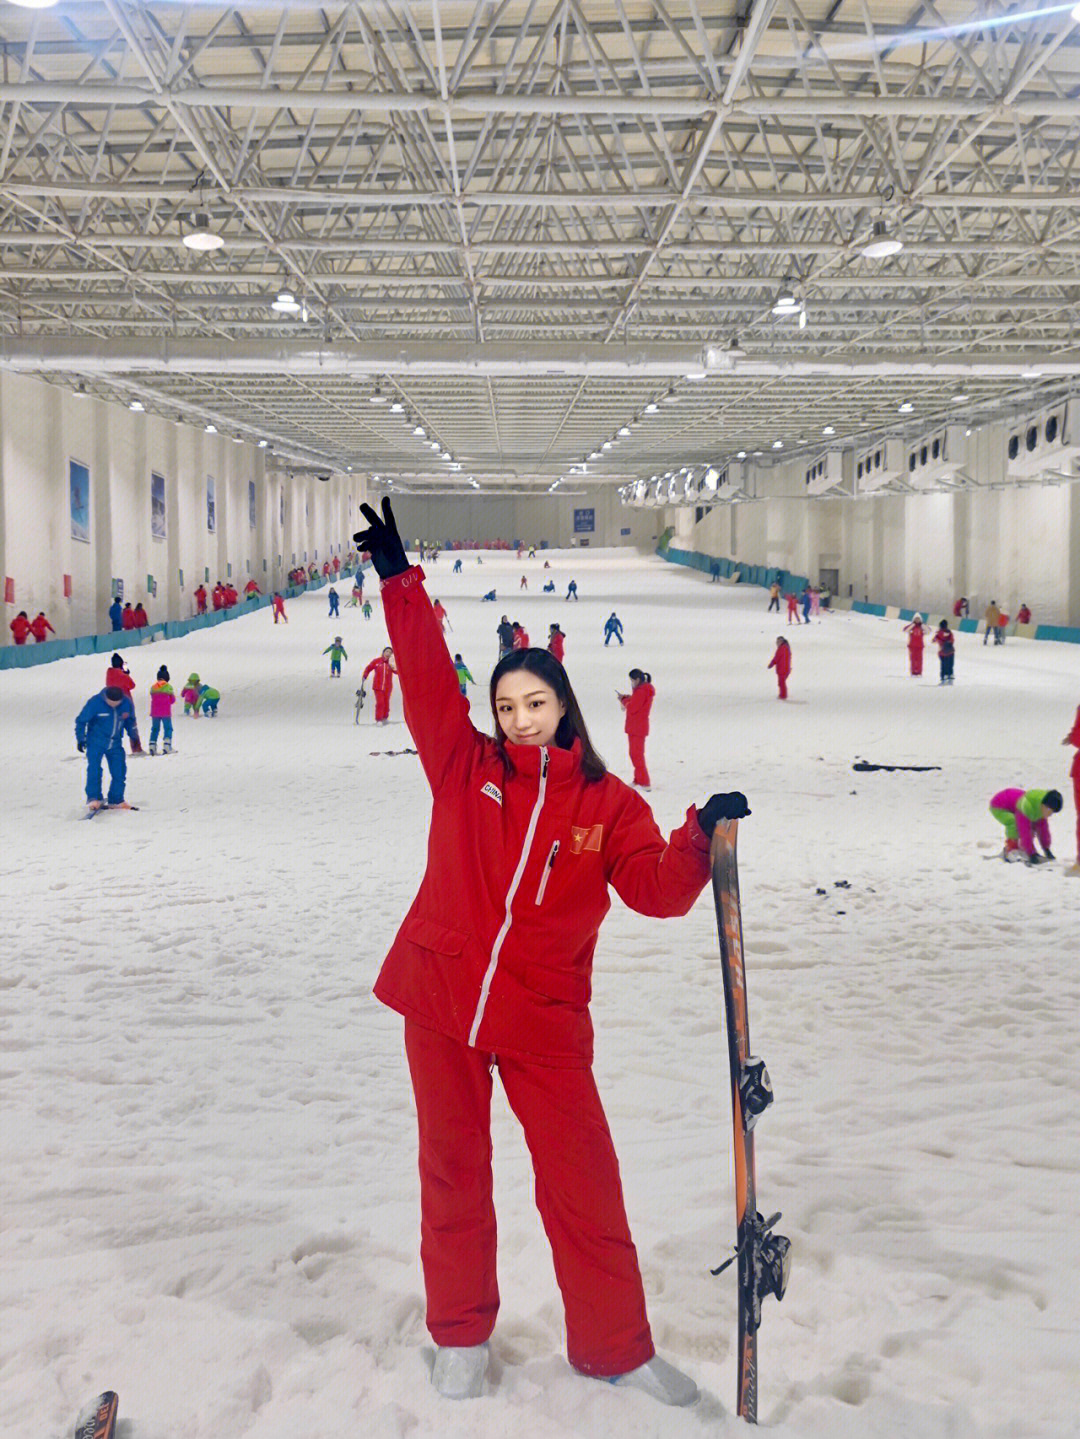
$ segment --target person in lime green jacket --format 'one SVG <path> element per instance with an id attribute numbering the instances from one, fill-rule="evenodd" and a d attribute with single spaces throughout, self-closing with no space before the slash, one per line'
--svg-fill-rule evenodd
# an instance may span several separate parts
<path id="1" fill-rule="evenodd" d="M 341 636 L 336 636 L 332 644 L 324 650 L 323 654 L 329 653 L 331 658 L 330 671 L 330 677 L 341 677 L 341 660 L 349 658 L 344 648 Z"/>
<path id="2" fill-rule="evenodd" d="M 1060 792 L 1054 789 L 1032 789 L 1025 791 L 1018 788 L 1008 788 L 995 794 L 990 803 L 990 810 L 996 820 L 1004 826 L 1006 838 L 1002 859 L 1023 859 L 1029 864 L 1036 864 L 1053 858 L 1049 825 L 1050 814 L 1061 812 L 1063 801 Z M 1037 853 L 1035 847 L 1036 838 L 1043 851 L 1042 855 Z"/>
<path id="3" fill-rule="evenodd" d="M 216 717 L 218 704 L 221 698 L 220 693 L 216 688 L 204 684 L 200 686 L 198 702 L 204 716 L 208 715 Z"/>

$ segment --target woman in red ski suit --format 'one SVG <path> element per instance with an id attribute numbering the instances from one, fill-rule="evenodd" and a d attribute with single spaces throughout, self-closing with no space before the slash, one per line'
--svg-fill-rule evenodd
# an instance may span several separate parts
<path id="1" fill-rule="evenodd" d="M 610 905 L 609 884 L 638 912 L 659 917 L 687 914 L 709 877 L 709 837 L 718 817 L 738 796 L 715 796 L 665 841 L 645 801 L 603 768 L 591 745 L 564 670 L 542 649 L 504 655 L 491 678 L 496 740 L 475 729 L 418 568 L 409 566 L 386 499 L 381 520 L 370 506 L 361 507 L 372 528 L 354 537 L 372 553 L 400 675 L 404 713 L 433 795 L 427 871 L 377 978 L 375 997 L 402 1015 L 419 1125 L 423 1265 L 429 1330 L 439 1347 L 431 1379 L 441 1394 L 459 1399 L 481 1393 L 498 1300 L 490 1122 L 492 1073 L 496 1069 L 533 1157 L 536 1199 L 551 1245 L 565 1307 L 568 1357 L 577 1370 L 596 1377 L 620 1377 L 670 1403 L 692 1403 L 697 1388 L 655 1355 L 638 1264 L 624 1209 L 617 1161 L 591 1070 L 593 1039 L 589 1011 L 592 959 L 600 923 Z M 559 715 L 552 741 L 532 710 Z"/>
<path id="2" fill-rule="evenodd" d="M 783 636 L 777 638 L 777 647 L 768 667 L 775 668 L 779 691 L 779 699 L 784 700 L 788 699 L 787 680 L 791 672 L 792 658 L 790 646 Z"/>
<path id="3" fill-rule="evenodd" d="M 1070 732 L 1061 743 L 1075 746 L 1077 750 L 1071 763 L 1070 774 L 1072 779 L 1074 803 L 1076 814 L 1076 862 L 1070 869 L 1069 874 L 1080 875 L 1080 706 L 1078 706 L 1074 723 Z"/>
<path id="4" fill-rule="evenodd" d="M 921 676 L 922 670 L 925 634 L 921 615 L 916 614 L 910 624 L 905 627 L 905 631 L 908 635 L 908 642 L 910 673 L 913 677 Z"/>
<path id="5" fill-rule="evenodd" d="M 645 760 L 645 740 L 649 732 L 649 718 L 655 693 L 650 674 L 635 668 L 628 673 L 632 683 L 632 692 L 628 695 L 619 694 L 619 699 L 625 710 L 625 732 L 628 738 L 629 754 L 633 768 L 633 784 L 646 789 L 652 787 Z"/>
<path id="6" fill-rule="evenodd" d="M 548 649 L 554 657 L 561 665 L 564 661 L 566 636 L 558 624 L 554 624 L 549 627 L 549 636 Z"/>
<path id="7" fill-rule="evenodd" d="M 362 683 L 370 673 L 374 674 L 372 687 L 375 695 L 375 723 L 385 723 L 389 720 L 390 700 L 393 689 L 393 678 L 395 671 L 392 646 L 383 649 L 381 655 L 372 660 L 363 672 Z M 441 625 L 436 621 L 440 636 L 442 632 Z M 455 686 L 457 682 L 455 674 Z"/>

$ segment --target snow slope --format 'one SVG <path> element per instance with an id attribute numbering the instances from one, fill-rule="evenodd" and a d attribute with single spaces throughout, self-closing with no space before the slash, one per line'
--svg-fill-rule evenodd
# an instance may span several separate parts
<path id="1" fill-rule="evenodd" d="M 688 1413 L 571 1374 L 563 1357 L 561 1310 L 520 1131 L 501 1100 L 495 1118 L 502 1308 L 493 1343 L 493 1392 L 459 1407 L 433 1394 L 419 1268 L 414 1123 L 398 1017 L 373 1002 L 369 988 L 421 874 L 429 799 L 415 758 L 370 753 L 408 745 L 396 694 L 389 728 L 352 723 L 361 667 L 386 643 L 380 610 L 328 620 L 322 594 L 290 603 L 288 628 L 266 613 L 129 654 L 145 741 L 148 688 L 163 661 L 179 686 L 193 666 L 224 695 L 217 720 L 176 720 L 177 755 L 130 762 L 129 795 L 142 809 L 80 823 L 83 762 L 73 759 L 73 715 L 103 680 L 103 656 L 1 675 L 3 854 L 0 1401 L 10 1435 L 55 1439 L 93 1392 L 117 1387 L 126 1439 L 343 1439 L 734 1435 L 735 1280 L 708 1275 L 734 1242 L 730 1116 L 714 921 L 707 895 L 686 920 L 654 922 L 615 905 L 600 936 L 595 977 L 596 1069 L 616 1141 L 658 1349 L 698 1379 L 704 1399 Z M 739 830 L 752 1034 L 771 1071 L 778 1100 L 757 1130 L 761 1208 L 782 1209 L 795 1254 L 789 1297 L 768 1304 L 761 1342 L 761 1422 L 781 1437 L 1075 1435 L 1080 1364 L 1080 1141 L 1075 1120 L 1080 882 L 1068 879 L 1072 802 L 1054 826 L 1058 865 L 1036 870 L 987 862 L 1001 843 L 986 802 L 1004 783 L 1068 785 L 1066 734 L 1080 699 L 1080 652 L 1067 646 L 959 638 L 954 689 L 908 677 L 900 624 L 841 613 L 799 630 L 766 613 L 764 597 L 649 558 L 606 552 L 551 554 L 558 594 L 542 596 L 542 560 L 467 556 L 460 577 L 443 556 L 428 582 L 455 626 L 449 639 L 481 681 L 473 706 L 482 715 L 503 611 L 542 642 L 553 619 L 568 633 L 567 664 L 597 746 L 617 772 L 629 776 L 616 690 L 633 664 L 651 670 L 658 692 L 649 747 L 654 809 L 666 829 L 715 789 L 744 788 L 755 811 Z M 781 705 L 767 662 L 780 632 L 793 643 L 792 700 Z M 934 773 L 853 773 L 855 758 L 942 766 Z M 602 622 L 614 607 L 626 625 L 626 648 L 602 647 Z M 338 632 L 350 653 L 339 683 L 320 652 Z M 572 574 L 583 598 L 562 599 Z"/>

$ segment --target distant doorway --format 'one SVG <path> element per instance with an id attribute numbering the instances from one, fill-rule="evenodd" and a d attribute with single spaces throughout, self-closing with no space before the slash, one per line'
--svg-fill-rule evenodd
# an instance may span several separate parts
<path id="1" fill-rule="evenodd" d="M 834 568 L 830 569 L 821 568 L 819 572 L 819 587 L 833 595 L 839 594 L 839 570 Z"/>

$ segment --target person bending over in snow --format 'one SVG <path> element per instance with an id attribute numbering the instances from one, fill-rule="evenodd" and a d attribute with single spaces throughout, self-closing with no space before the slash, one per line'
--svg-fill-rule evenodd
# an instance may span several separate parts
<path id="1" fill-rule="evenodd" d="M 665 841 L 645 801 L 607 771 L 592 745 L 566 672 L 545 649 L 518 650 L 500 658 L 490 680 L 494 738 L 473 727 L 418 568 L 410 567 L 387 499 L 381 517 L 367 504 L 360 506 L 371 527 L 355 538 L 371 552 L 400 669 L 404 711 L 433 795 L 427 871 L 375 984 L 375 997 L 402 1014 L 419 1127 L 423 1266 L 429 1330 L 437 1346 L 431 1382 L 448 1399 L 481 1394 L 498 1305 L 490 1111 L 494 1070 L 525 1133 L 536 1173 L 535 1193 L 552 1249 L 565 1309 L 569 1362 L 583 1375 L 638 1386 L 667 1404 L 689 1404 L 698 1397 L 694 1382 L 655 1355 L 639 1268 L 624 1209 L 617 1160 L 591 1070 L 590 970 L 610 885 L 638 912 L 658 917 L 687 914 L 710 877 L 709 842 L 718 816 L 733 817 L 736 796 L 713 796 Z"/>
<path id="2" fill-rule="evenodd" d="M 107 802 L 109 807 L 131 808 L 125 799 L 126 758 L 122 743 L 124 731 L 128 733 L 133 752 L 141 750 L 134 707 L 130 696 L 117 686 L 109 685 L 89 699 L 75 720 L 77 750 L 87 758 L 86 795 L 89 810 L 97 810 L 105 804 L 102 793 L 102 760 L 108 764 L 110 780 Z"/>
<path id="3" fill-rule="evenodd" d="M 221 696 L 217 689 L 204 683 L 199 688 L 199 705 L 204 716 L 216 717 Z"/>
<path id="4" fill-rule="evenodd" d="M 1049 825 L 1049 816 L 1062 810 L 1063 801 L 1060 792 L 1054 789 L 1033 789 L 1026 791 L 1016 788 L 1009 788 L 996 793 L 990 802 L 990 810 L 995 819 L 1004 826 L 1006 838 L 1002 856 L 1005 860 L 1022 859 L 1029 864 L 1036 864 L 1053 858 Z M 1037 839 L 1043 851 L 1041 855 L 1036 852 L 1035 843 Z"/>

